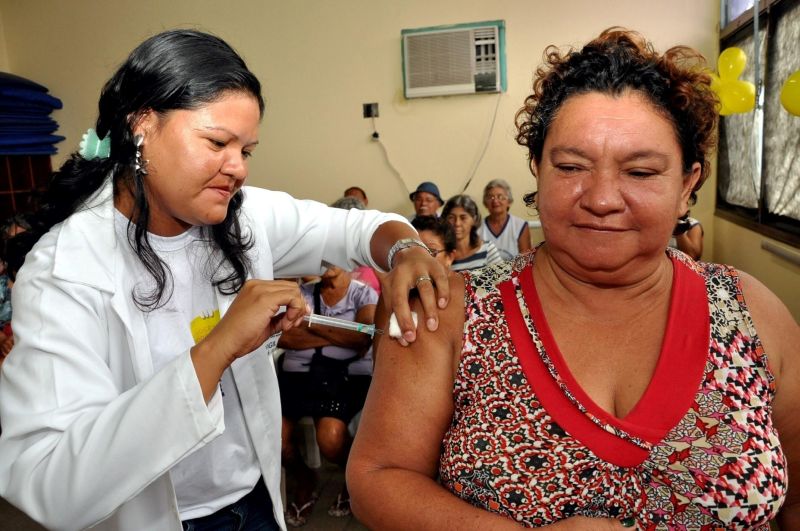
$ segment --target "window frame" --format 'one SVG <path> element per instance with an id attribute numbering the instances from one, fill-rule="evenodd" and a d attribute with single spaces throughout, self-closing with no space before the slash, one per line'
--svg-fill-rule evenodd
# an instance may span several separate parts
<path id="1" fill-rule="evenodd" d="M 725 202 L 717 185 L 716 195 L 715 215 L 721 218 L 778 241 L 800 248 L 800 221 L 789 217 L 769 213 L 766 202 L 767 177 L 764 172 L 765 162 L 765 153 L 762 149 L 762 172 L 757 208 L 749 208 Z M 719 47 L 721 51 L 734 44 L 743 33 L 748 31 L 752 33 L 753 18 L 753 10 L 749 9 L 720 29 L 719 40 Z M 769 50 L 779 9 L 773 9 L 781 4 L 799 0 L 760 0 L 759 5 L 759 22 L 763 21 L 765 47 Z M 769 65 L 765 64 L 763 70 L 762 78 L 766 78 Z M 762 127 L 767 128 L 765 123 Z M 764 135 L 762 130 L 762 140 Z"/>

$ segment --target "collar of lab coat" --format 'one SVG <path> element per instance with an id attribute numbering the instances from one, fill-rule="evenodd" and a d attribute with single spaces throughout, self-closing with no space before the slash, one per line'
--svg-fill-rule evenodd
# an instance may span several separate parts
<path id="1" fill-rule="evenodd" d="M 114 218 L 113 186 L 112 179 L 108 178 L 103 186 L 84 203 L 80 209 L 64 221 L 56 245 L 55 259 L 52 274 L 57 278 L 86 285 L 111 293 L 115 293 L 114 268 L 120 264 L 117 259 L 109 260 L 112 256 L 116 257 L 118 244 L 115 233 Z M 62 259 L 65 257 L 82 257 L 81 260 Z"/>

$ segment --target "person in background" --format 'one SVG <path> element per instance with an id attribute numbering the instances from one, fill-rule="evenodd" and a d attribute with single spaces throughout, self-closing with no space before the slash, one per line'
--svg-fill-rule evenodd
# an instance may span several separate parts
<path id="1" fill-rule="evenodd" d="M 681 216 L 678 220 L 669 243 L 669 247 L 676 248 L 689 256 L 695 260 L 700 260 L 702 255 L 704 231 L 700 221 L 689 216 L 689 212 Z"/>
<path id="2" fill-rule="evenodd" d="M 0 233 L 4 239 L 8 239 L 26 231 L 31 230 L 30 217 L 31 219 L 32 214 L 16 214 L 5 220 L 0 226 Z"/>
<path id="3" fill-rule="evenodd" d="M 443 201 L 440 195 L 438 187 L 434 182 L 421 182 L 416 190 L 409 195 L 410 200 L 413 202 L 415 214 L 412 218 L 418 216 L 438 216 L 438 210 L 443 206 Z"/>
<path id="4" fill-rule="evenodd" d="M 343 194 L 343 197 L 352 197 L 358 199 L 362 203 L 365 208 L 368 206 L 368 200 L 367 196 L 365 192 L 361 187 L 353 186 L 346 189 Z"/>
<path id="5" fill-rule="evenodd" d="M 297 421 L 306 416 L 314 418 L 317 442 L 322 457 L 344 468 L 352 441 L 347 426 L 355 414 L 361 410 L 369 384 L 360 379 L 353 381 L 350 377 L 350 365 L 357 362 L 371 349 L 371 339 L 368 334 L 316 325 L 295 328 L 284 333 L 278 345 L 286 349 L 280 360 L 279 381 L 282 410 L 282 461 L 295 487 L 287 503 L 286 521 L 290 526 L 299 527 L 307 522 L 318 496 L 315 491 L 316 475 L 305 463 L 299 454 L 295 433 Z M 366 284 L 353 280 L 347 272 L 337 266 L 326 270 L 317 284 L 300 286 L 303 295 L 316 314 L 367 324 L 373 324 L 378 294 Z M 345 484 L 328 512 L 334 517 L 350 515 L 349 496 Z"/>
<path id="6" fill-rule="evenodd" d="M 1 366 L 14 344 L 13 334 L 11 326 L 12 311 L 11 292 L 13 285 L 13 280 L 9 272 L 7 261 L 7 252 L 5 248 L 1 257 L 3 271 L 0 275 L 0 364 Z"/>
<path id="7" fill-rule="evenodd" d="M 17 235 L 10 238 L 4 242 L 4 258 L 6 262 L 6 271 L 8 290 L 12 289 L 17 273 L 23 264 L 27 253 L 31 248 L 37 239 L 36 235 L 29 232 L 18 232 Z M 15 343 L 14 339 L 12 321 L 13 314 L 10 307 L 10 311 L 8 320 L 2 324 L 2 331 L 0 331 L 0 356 L 2 356 L 1 362 L 9 354 Z"/>
<path id="8" fill-rule="evenodd" d="M 524 220 L 509 213 L 510 206 L 513 202 L 513 195 L 509 184 L 504 179 L 493 179 L 484 187 L 483 202 L 489 213 L 481 226 L 480 236 L 485 241 L 492 242 L 497 248 L 504 260 L 510 259 L 518 254 L 531 249 L 531 237 L 528 223 Z"/>
<path id="9" fill-rule="evenodd" d="M 0 237 L 2 241 L 2 255 L 0 259 L 3 269 L 0 279 L 0 365 L 14 346 L 13 330 L 11 324 L 12 316 L 12 309 L 11 292 L 17 272 L 24 261 L 25 255 L 30 246 L 30 238 L 21 236 L 31 228 L 27 215 L 21 214 L 15 214 L 0 225 Z"/>
<path id="10" fill-rule="evenodd" d="M 512 530 L 525 527 L 593 531 L 628 528 L 644 530 L 768 530 L 774 518 L 782 529 L 800 529 L 800 491 L 794 483 L 800 475 L 800 329 L 783 303 L 756 279 L 731 267 L 694 261 L 666 246 L 678 217 L 686 212 L 690 194 L 707 178 L 715 143 L 719 104 L 700 53 L 680 45 L 660 54 L 639 33 L 612 27 L 578 50 L 547 49 L 524 107 L 517 113 L 518 142 L 528 149 L 545 240 L 536 250 L 494 267 L 450 277 L 453 300 L 436 334 L 423 333 L 408 353 L 388 341 L 381 342 L 371 388 L 346 473 L 355 515 L 369 528 L 406 529 Z"/>
<path id="11" fill-rule="evenodd" d="M 493 243 L 482 239 L 479 233 L 481 218 L 477 205 L 473 199 L 467 195 L 456 195 L 447 200 L 443 209 L 442 216 L 453 228 L 456 240 L 456 246 L 454 258 L 450 268 L 454 271 L 462 271 L 476 269 L 501 262 L 502 258 L 499 251 Z"/>
<path id="12" fill-rule="evenodd" d="M 447 305 L 447 273 L 417 239 L 417 232 L 400 216 L 368 211 L 334 209 L 318 202 L 297 200 L 284 193 L 245 186 L 265 107 L 259 82 L 238 54 L 219 37 L 193 30 L 169 30 L 149 38 L 135 48 L 102 89 L 96 125 L 54 176 L 29 232 L 38 238 L 17 276 L 13 292 L 15 346 L 0 372 L 0 495 L 48 528 L 114 530 L 280 529 L 284 527 L 280 486 L 281 416 L 278 386 L 272 356 L 280 334 L 301 325 L 310 309 L 297 284 L 273 278 L 320 274 L 327 266 L 351 267 L 362 263 L 390 271 L 384 289 L 410 343 L 416 338 L 407 297 L 420 275 L 430 280 L 420 294 L 426 299 L 425 326 L 436 327 L 437 305 Z"/>
<path id="13" fill-rule="evenodd" d="M 432 216 L 419 216 L 412 221 L 412 226 L 418 231 L 420 238 L 426 245 L 431 253 L 443 266 L 449 270 L 455 258 L 456 242 L 455 234 L 452 226 L 445 219 Z"/>
<path id="14" fill-rule="evenodd" d="M 353 279 L 365 283 L 375 290 L 379 296 L 381 292 L 380 279 L 383 273 L 377 272 L 374 268 L 364 265 L 354 268 L 350 273 Z M 344 196 L 330 205 L 334 208 L 339 208 L 347 210 L 352 209 L 364 210 L 367 205 L 355 196 Z M 419 239 L 424 242 L 422 238 Z"/>

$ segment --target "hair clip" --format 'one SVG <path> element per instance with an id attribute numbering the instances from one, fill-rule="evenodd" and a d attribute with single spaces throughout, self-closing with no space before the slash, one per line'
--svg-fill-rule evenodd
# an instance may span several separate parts
<path id="1" fill-rule="evenodd" d="M 92 160 L 96 158 L 104 159 L 109 157 L 110 153 L 110 136 L 108 135 L 101 140 L 93 128 L 89 128 L 86 133 L 82 135 L 82 140 L 79 146 L 79 154 L 86 160 Z"/>

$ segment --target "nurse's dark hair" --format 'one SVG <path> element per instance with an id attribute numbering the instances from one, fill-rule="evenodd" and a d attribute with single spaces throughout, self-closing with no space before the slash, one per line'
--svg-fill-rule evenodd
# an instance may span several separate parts
<path id="1" fill-rule="evenodd" d="M 135 290 L 133 296 L 136 303 L 142 310 L 152 310 L 164 304 L 171 296 L 169 269 L 152 249 L 148 236 L 150 209 L 144 187 L 145 176 L 134 170 L 135 152 L 133 129 L 137 120 L 150 111 L 163 116 L 174 110 L 191 110 L 216 101 L 230 92 L 250 94 L 256 101 L 263 116 L 264 106 L 260 83 L 239 55 L 222 39 L 200 31 L 179 29 L 166 31 L 149 38 L 137 46 L 102 89 L 95 128 L 100 139 L 110 135 L 110 157 L 103 159 L 86 160 L 75 152 L 53 176 L 38 216 L 37 230 L 42 234 L 77 211 L 85 207 L 87 200 L 100 189 L 109 178 L 113 181 L 115 197 L 122 185 L 132 192 L 134 199 L 133 223 L 128 224 L 128 240 L 141 262 L 155 281 L 155 287 L 148 291 Z M 239 213 L 243 200 L 241 191 L 231 199 L 225 220 L 217 225 L 202 228 L 203 236 L 213 247 L 213 263 L 209 264 L 214 286 L 223 294 L 237 293 L 245 283 L 250 266 L 246 251 L 252 247 L 252 237 L 244 231 L 239 221 Z"/>
<path id="2" fill-rule="evenodd" d="M 524 105 L 516 114 L 517 142 L 528 149 L 529 160 L 540 163 L 546 136 L 560 108 L 571 96 L 593 92 L 616 96 L 630 90 L 644 95 L 657 111 L 661 113 L 673 124 L 682 153 L 683 172 L 689 173 L 693 164 L 698 161 L 702 168 L 700 177 L 692 192 L 693 198 L 708 176 L 709 168 L 709 156 L 716 143 L 716 129 L 718 117 L 718 99 L 710 87 L 711 79 L 705 68 L 705 60 L 699 52 L 687 46 L 675 46 L 660 55 L 640 33 L 613 26 L 579 50 L 570 49 L 564 52 L 551 45 L 544 51 L 544 63 L 536 71 L 533 84 L 533 93 L 526 98 Z M 532 193 L 523 197 L 528 207 L 533 205 Z"/>

